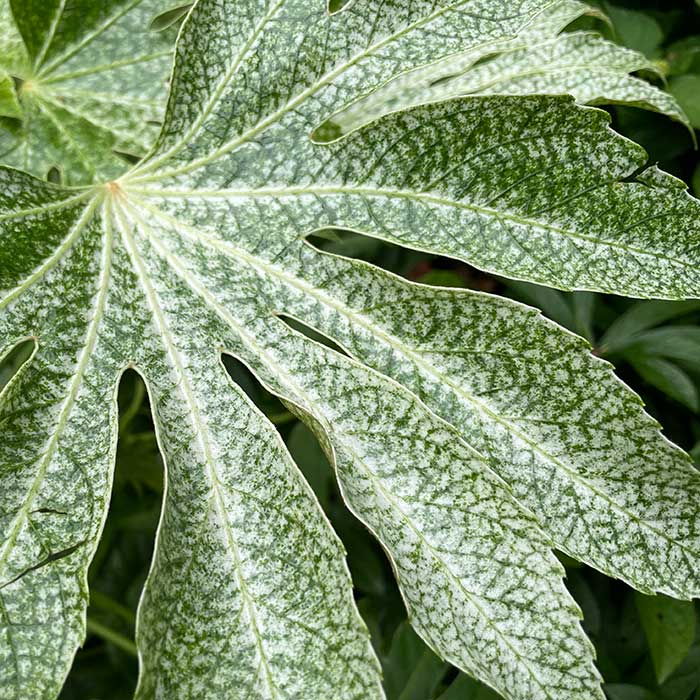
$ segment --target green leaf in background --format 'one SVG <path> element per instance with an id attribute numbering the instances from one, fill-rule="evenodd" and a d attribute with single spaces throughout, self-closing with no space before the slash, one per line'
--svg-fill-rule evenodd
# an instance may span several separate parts
<path id="1" fill-rule="evenodd" d="M 700 409 L 700 396 L 693 380 L 680 368 L 675 364 L 661 357 L 640 355 L 629 359 L 633 367 L 644 380 L 687 407 L 692 411 L 697 413 Z"/>
<path id="2" fill-rule="evenodd" d="M 439 700 L 500 700 L 500 696 L 490 689 L 480 684 L 467 676 L 460 674 L 454 682 L 450 685 L 449 689 L 439 696 Z"/>
<path id="3" fill-rule="evenodd" d="M 604 11 L 611 21 L 617 36 L 622 44 L 643 54 L 649 58 L 656 58 L 659 54 L 664 37 L 664 32 L 658 21 L 647 13 L 641 11 L 619 6 L 609 2 L 604 2 L 602 6 Z"/>
<path id="4" fill-rule="evenodd" d="M 408 623 L 402 623 L 396 631 L 388 655 L 383 661 L 384 683 L 387 700 L 424 700 L 432 697 L 449 667 L 425 645 Z"/>
<path id="5" fill-rule="evenodd" d="M 0 0 L 0 70 L 17 80 L 21 113 L 5 114 L 17 118 L 17 123 L 0 122 L 0 161 L 44 178 L 52 167 L 58 168 L 67 184 L 83 184 L 118 176 L 127 168 L 130 158 L 144 156 L 156 136 L 164 111 L 176 28 L 163 32 L 150 32 L 147 27 L 153 17 L 176 4 L 173 0 L 109 0 L 102 2 L 87 0 Z"/>
<path id="6" fill-rule="evenodd" d="M 664 683 L 683 661 L 688 653 L 694 641 L 696 624 L 695 611 L 693 604 L 689 602 L 674 600 L 665 596 L 646 596 L 638 594 L 635 598 L 648 643 L 659 685 Z"/>
<path id="7" fill-rule="evenodd" d="M 621 352 L 637 341 L 641 333 L 658 325 L 700 310 L 700 301 L 693 300 L 683 302 L 669 303 L 657 301 L 648 301 L 635 303 L 626 311 L 618 316 L 606 331 L 599 342 L 600 352 L 605 355 L 610 355 Z"/>
<path id="8" fill-rule="evenodd" d="M 678 698 L 689 698 L 692 693 L 695 698 L 700 691 L 700 646 L 694 645 L 680 665 L 660 687 L 657 693 L 661 700 L 678 700 Z"/>
<path id="9" fill-rule="evenodd" d="M 685 113 L 694 128 L 700 128 L 700 74 L 687 74 L 672 78 L 669 85 L 669 90 Z"/>
<path id="10" fill-rule="evenodd" d="M 609 700 L 657 700 L 654 693 L 643 687 L 629 684 L 606 684 L 605 689 Z"/>
<path id="11" fill-rule="evenodd" d="M 700 376 L 700 330 L 695 326 L 675 324 L 654 328 L 659 324 L 687 315 L 700 308 L 698 302 L 693 301 L 670 304 L 651 301 L 634 304 L 612 324 L 603 335 L 599 344 L 599 354 L 615 360 L 628 362 L 645 381 L 696 413 L 700 410 L 700 396 L 693 376 Z"/>
<path id="12" fill-rule="evenodd" d="M 659 328 L 652 329 L 638 334 L 625 351 L 625 355 L 630 356 L 637 353 L 658 356 L 669 358 L 694 371 L 700 373 L 700 329 L 696 326 L 675 324 Z"/>
<path id="13" fill-rule="evenodd" d="M 700 73 L 700 35 L 684 38 L 672 44 L 668 48 L 666 54 L 669 75 L 681 75 L 687 73 Z"/>

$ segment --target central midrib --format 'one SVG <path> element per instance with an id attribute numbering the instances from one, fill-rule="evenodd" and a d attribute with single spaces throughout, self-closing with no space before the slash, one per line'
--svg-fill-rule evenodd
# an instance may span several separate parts
<path id="1" fill-rule="evenodd" d="M 238 190 L 205 190 L 149 189 L 129 186 L 128 182 L 124 184 L 133 194 L 167 198 L 172 197 L 195 199 L 199 198 L 244 199 L 298 197 L 306 195 L 330 196 L 339 195 L 366 197 L 406 199 L 444 207 L 461 209 L 502 221 L 508 221 L 518 225 L 536 228 L 558 235 L 565 239 L 572 239 L 626 251 L 633 254 L 648 257 L 662 258 L 672 263 L 695 270 L 697 266 L 688 261 L 620 242 L 603 239 L 577 231 L 565 229 L 538 219 L 530 219 L 509 210 L 500 210 L 460 200 L 449 199 L 436 193 L 407 191 L 405 190 L 362 186 L 358 187 L 338 185 L 305 187 L 242 189 Z M 352 222 L 328 222 L 328 225 L 335 225 L 352 227 Z M 436 252 L 432 249 L 415 247 L 409 242 L 410 247 L 426 252 Z M 664 211 L 653 216 L 660 218 L 667 215 Z M 635 223 L 636 227 L 653 217 Z"/>

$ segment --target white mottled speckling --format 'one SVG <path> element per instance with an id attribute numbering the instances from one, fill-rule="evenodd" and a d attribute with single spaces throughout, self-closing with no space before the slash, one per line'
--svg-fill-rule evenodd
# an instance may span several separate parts
<path id="1" fill-rule="evenodd" d="M 571 22 L 588 13 L 599 14 L 577 0 L 563 0 L 549 7 L 520 31 L 518 37 L 496 44 L 481 45 L 433 64 L 407 72 L 332 116 L 331 121 L 336 132 L 346 133 L 392 111 L 460 96 L 493 94 L 508 95 L 551 94 L 572 94 L 580 104 L 617 103 L 643 107 L 665 114 L 688 126 L 688 119 L 674 98 L 668 93 L 633 75 L 640 70 L 656 71 L 657 67 L 641 53 L 617 45 L 592 32 L 561 33 Z M 333 130 L 327 127 L 318 134 L 334 136 Z"/>
<path id="2" fill-rule="evenodd" d="M 139 611 L 137 638 L 142 664 L 137 700 L 328 700 L 382 700 L 379 668 L 356 608 L 341 546 L 273 428 L 224 372 L 219 354 L 232 353 L 309 422 L 333 460 L 347 505 L 378 537 L 392 559 L 412 623 L 437 653 L 513 700 L 599 700 L 602 695 L 591 648 L 550 547 L 554 546 L 638 587 L 684 597 L 700 594 L 699 480 L 683 453 L 666 441 L 631 392 L 575 338 L 519 304 L 485 295 L 412 285 L 364 263 L 324 255 L 303 241 L 316 227 L 342 226 L 412 247 L 453 256 L 504 274 L 563 287 L 675 298 L 700 294 L 700 208 L 671 177 L 652 169 L 630 178 L 646 159 L 641 149 L 610 132 L 604 115 L 561 97 L 477 96 L 398 112 L 326 146 L 308 138 L 327 117 L 403 72 L 518 35 L 550 1 L 359 1 L 330 16 L 323 0 L 199 0 L 181 34 L 166 121 L 151 157 L 115 183 L 81 190 L 57 188 L 10 169 L 0 169 L 0 355 L 25 338 L 35 338 L 36 351 L 0 396 L 0 700 L 54 699 L 84 632 L 87 567 L 97 544 L 109 495 L 116 437 L 114 392 L 122 370 L 133 365 L 147 380 L 168 486 L 153 564 Z M 340 343 L 349 358 L 292 331 L 279 314 L 291 315 Z"/>
<path id="3" fill-rule="evenodd" d="M 164 32 L 149 31 L 149 24 L 154 17 L 173 6 L 173 0 L 62 0 L 0 0 L 0 69 L 23 81 L 18 97 L 22 112 L 18 125 L 0 123 L 0 162 L 20 168 L 44 178 L 52 167 L 59 167 L 64 183 L 85 184 L 116 177 L 125 171 L 129 165 L 118 153 L 144 156 L 158 134 L 158 123 L 162 120 L 167 96 L 167 79 L 171 69 L 176 27 Z"/>

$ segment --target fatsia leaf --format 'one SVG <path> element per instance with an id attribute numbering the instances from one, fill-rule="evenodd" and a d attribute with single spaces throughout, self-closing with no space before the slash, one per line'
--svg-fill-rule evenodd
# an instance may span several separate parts
<path id="1" fill-rule="evenodd" d="M 0 552 L 3 640 L 0 652 L 1 685 L 9 698 L 55 698 L 76 646 L 84 635 L 85 573 L 105 516 L 116 439 L 115 388 L 120 371 L 132 363 L 148 377 L 159 439 L 167 467 L 167 494 L 159 530 L 157 550 L 138 624 L 143 670 L 138 697 L 219 698 L 224 689 L 236 688 L 239 697 L 326 697 L 341 687 L 348 698 L 381 698 L 377 669 L 365 630 L 355 610 L 341 548 L 275 432 L 227 376 L 206 339 L 197 347 L 186 296 L 176 319 L 162 308 L 136 249 L 116 240 L 109 215 L 96 216 L 100 196 L 86 204 L 59 200 L 48 185 L 23 194 L 16 183 L 5 191 L 21 208 L 44 202 L 70 229 L 68 240 L 25 283 L 43 298 L 4 296 L 0 335 L 4 344 L 15 336 L 14 329 L 28 323 L 40 341 L 38 351 L 5 388 L 2 405 L 2 546 Z M 3 246 L 3 288 L 14 272 L 5 264 L 9 246 Z M 5 225 L 19 215 L 15 212 L 3 215 Z M 35 263 L 27 256 L 19 265 Z"/>
<path id="2" fill-rule="evenodd" d="M 175 0 L 111 0 L 103 2 L 88 0 L 0 0 L 0 68 L 18 81 L 22 114 L 6 115 L 21 119 L 20 124 L 0 123 L 0 161 L 44 177 L 53 166 L 59 168 L 68 184 L 84 184 L 115 177 L 124 172 L 128 163 L 121 154 L 140 157 L 147 152 L 157 134 L 165 106 L 175 31 L 153 32 L 148 30 L 149 22 L 157 15 L 177 4 Z"/>
<path id="3" fill-rule="evenodd" d="M 689 127 L 688 118 L 672 95 L 633 75 L 642 70 L 656 72 L 656 65 L 640 53 L 624 48 L 606 40 L 595 32 L 561 33 L 569 24 L 583 15 L 598 13 L 577 0 L 561 0 L 547 8 L 519 33 L 517 37 L 498 44 L 487 44 L 424 67 L 407 72 L 334 115 L 315 134 L 320 140 L 346 133 L 392 111 L 459 96 L 495 94 L 509 95 L 550 94 L 571 94 L 582 104 L 621 103 L 645 108 L 665 114 Z"/>
<path id="4" fill-rule="evenodd" d="M 323 146 L 309 136 L 329 116 L 402 72 L 517 35 L 549 1 L 354 2 L 331 14 L 322 0 L 198 1 L 180 34 L 170 98 L 162 131 L 149 158 L 118 180 L 82 189 L 56 187 L 9 168 L 0 172 L 0 353 L 30 337 L 36 349 L 1 394 L 0 589 L 2 684 L 13 700 L 54 698 L 84 632 L 86 571 L 104 520 L 114 458 L 116 383 L 125 367 L 136 367 L 147 383 L 168 478 L 154 561 L 139 611 L 137 635 L 142 667 L 137 699 L 267 698 L 382 698 L 378 666 L 355 606 L 341 548 L 274 429 L 227 376 L 219 357 L 230 352 L 311 426 L 333 463 L 346 504 L 381 541 L 393 564 L 413 626 L 440 657 L 484 681 L 510 700 L 591 700 L 602 698 L 592 647 L 580 629 L 578 608 L 566 591 L 553 545 L 644 590 L 689 597 L 700 590 L 698 515 L 700 481 L 682 452 L 664 440 L 638 400 L 574 337 L 513 302 L 467 292 L 412 285 L 368 265 L 320 253 L 303 239 L 317 228 L 340 226 L 538 281 L 648 295 L 685 296 L 698 290 L 697 205 L 670 176 L 642 168 L 644 152 L 608 129 L 603 114 L 558 97 L 482 96 L 411 109 Z M 286 316 L 338 342 L 349 357 L 289 327 Z"/>
<path id="5" fill-rule="evenodd" d="M 644 591 L 661 591 L 680 597 L 695 597 L 700 590 L 700 534 L 697 529 L 700 479 L 683 452 L 660 437 L 657 424 L 641 410 L 641 400 L 614 377 L 608 364 L 590 356 L 586 342 L 550 323 L 529 308 L 487 295 L 410 285 L 371 266 L 319 253 L 310 247 L 267 269 L 280 276 L 277 286 L 287 313 L 322 331 L 355 356 L 414 391 L 431 409 L 457 428 L 511 486 L 517 498 L 533 512 L 559 549 Z"/>
<path id="6" fill-rule="evenodd" d="M 9 0 L 3 0 L 0 3 L 0 34 L 1 40 L 0 63 L 4 69 L 12 73 L 18 74 L 26 65 L 27 59 L 26 49 L 13 19 Z"/>

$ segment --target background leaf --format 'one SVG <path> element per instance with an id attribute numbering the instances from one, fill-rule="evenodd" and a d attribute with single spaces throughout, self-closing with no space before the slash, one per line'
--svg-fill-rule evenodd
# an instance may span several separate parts
<path id="1" fill-rule="evenodd" d="M 653 597 L 637 595 L 637 604 L 651 654 L 659 684 L 663 684 L 682 662 L 688 654 L 695 638 L 696 619 L 693 603 L 674 600 L 664 596 Z"/>
<path id="2" fill-rule="evenodd" d="M 149 32 L 148 25 L 154 17 L 176 4 L 174 0 L 110 0 L 98 3 L 85 0 L 39 2 L 35 0 L 0 0 L 0 69 L 17 81 L 20 110 L 5 115 L 14 120 L 0 122 L 0 161 L 45 178 L 51 168 L 57 168 L 64 182 L 70 184 L 84 184 L 116 177 L 127 169 L 129 163 L 145 154 L 156 136 L 164 111 L 177 25 L 173 24 L 167 31 Z"/>

